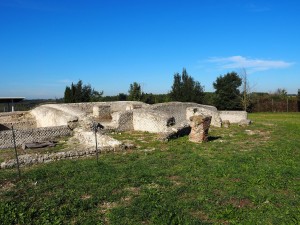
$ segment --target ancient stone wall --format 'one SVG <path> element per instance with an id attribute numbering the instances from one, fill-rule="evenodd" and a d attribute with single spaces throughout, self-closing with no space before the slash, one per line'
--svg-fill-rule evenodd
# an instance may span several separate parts
<path id="1" fill-rule="evenodd" d="M 68 122 L 75 121 L 79 120 L 77 115 L 78 114 L 83 117 L 85 117 L 84 116 L 83 112 L 82 115 L 78 113 L 74 114 L 76 113 L 70 108 L 68 108 L 68 112 L 66 108 L 67 107 L 60 107 L 60 105 L 48 104 L 50 105 L 46 105 L 40 106 L 32 110 L 31 109 L 31 113 L 35 118 L 37 122 L 37 127 L 45 127 L 60 126 L 64 126 L 68 125 Z"/>
<path id="2" fill-rule="evenodd" d="M 0 113 L 0 131 L 12 129 L 11 128 L 12 123 L 15 129 L 35 128 L 36 128 L 36 120 L 27 112 L 7 112 L 5 113 Z"/>
<path id="3" fill-rule="evenodd" d="M 190 117 L 198 115 L 207 116 L 211 116 L 211 125 L 215 127 L 221 127 L 222 123 L 219 113 L 217 110 L 212 110 L 211 108 L 203 107 L 188 107 L 186 110 L 186 119 L 189 120 L 190 120 Z"/>
<path id="4" fill-rule="evenodd" d="M 96 106 L 100 106 L 98 107 L 105 106 L 109 106 L 110 108 L 111 113 L 119 111 L 125 111 L 130 105 L 132 108 L 132 109 L 148 107 L 148 104 L 142 102 L 134 101 L 117 101 L 113 102 L 97 102 L 77 103 L 57 104 L 60 107 L 66 107 L 76 109 L 88 114 L 92 114 L 93 112 L 93 107 Z"/>
<path id="5" fill-rule="evenodd" d="M 74 159 L 96 155 L 96 149 L 94 148 L 83 149 L 85 150 L 75 151 L 70 151 L 53 153 L 45 154 L 31 154 L 21 155 L 18 157 L 19 165 L 22 166 L 28 166 L 41 163 L 46 163 L 67 159 Z M 1 163 L 0 165 L 0 169 L 5 169 L 12 168 L 17 166 L 17 162 L 16 159 L 12 159 Z M 98 152 L 101 153 L 120 151 L 122 151 L 126 149 L 121 147 L 124 147 L 122 146 L 118 148 L 108 147 L 102 147 L 98 148 Z"/>
<path id="6" fill-rule="evenodd" d="M 219 111 L 220 116 L 222 121 L 227 120 L 231 123 L 238 123 L 243 120 L 247 120 L 247 112 L 245 111 Z"/>
<path id="7" fill-rule="evenodd" d="M 11 129 L 12 123 L 14 127 L 16 129 L 21 129 L 36 128 L 36 121 L 34 120 L 27 120 L 29 121 L 24 121 L 9 123 L 0 123 L 0 131 L 7 130 Z"/>
<path id="8" fill-rule="evenodd" d="M 112 114 L 112 124 L 114 124 L 114 128 L 119 131 L 130 131 L 134 130 L 133 121 L 133 111 L 131 110 L 127 110 L 129 111 L 116 112 Z"/>
<path id="9" fill-rule="evenodd" d="M 54 139 L 55 138 L 63 136 L 67 136 L 71 135 L 71 130 L 66 126 L 60 126 L 56 127 L 39 128 L 27 129 L 19 129 L 15 130 L 16 144 L 17 146 L 21 146 L 23 143 L 30 142 L 36 142 Z M 14 147 L 13 142 L 13 138 L 11 129 L 6 131 L 1 131 L 0 134 L 0 149 Z"/>
<path id="10" fill-rule="evenodd" d="M 112 118 L 111 115 L 111 107 L 108 105 L 95 106 L 97 105 L 93 106 L 93 117 L 99 120 L 110 120 Z"/>
<path id="11" fill-rule="evenodd" d="M 153 110 L 147 109 L 138 109 L 133 111 L 133 126 L 134 130 L 140 131 L 144 131 L 156 133 L 168 132 L 170 126 L 174 125 L 175 122 L 173 117 L 165 113 Z"/>
<path id="12" fill-rule="evenodd" d="M 175 118 L 176 124 L 180 124 L 185 123 L 190 119 L 188 117 L 187 119 L 186 109 L 190 107 L 197 108 L 198 111 L 204 111 L 206 115 L 210 115 L 214 118 L 211 119 L 215 122 L 211 125 L 217 126 L 220 126 L 218 121 L 221 119 L 218 116 L 218 110 L 213 106 L 197 104 L 198 103 L 192 103 L 174 102 L 170 102 L 168 103 L 164 103 L 156 104 L 151 106 L 151 109 L 166 113 L 167 115 L 172 116 Z"/>

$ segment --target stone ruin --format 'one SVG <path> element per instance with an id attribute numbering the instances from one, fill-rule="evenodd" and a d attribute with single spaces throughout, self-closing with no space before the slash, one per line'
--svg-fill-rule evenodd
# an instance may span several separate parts
<path id="1" fill-rule="evenodd" d="M 20 146 L 27 142 L 52 140 L 57 137 L 64 136 L 70 136 L 84 146 L 85 149 L 95 149 L 95 135 L 92 128 L 96 124 L 98 129 L 97 136 L 99 149 L 110 148 L 114 150 L 124 148 L 124 144 L 108 135 L 109 132 L 114 131 L 118 132 L 127 131 L 142 131 L 160 134 L 160 139 L 166 141 L 170 139 L 190 134 L 190 141 L 207 141 L 209 126 L 221 127 L 224 120 L 228 121 L 231 123 L 247 122 L 247 113 L 243 111 L 218 111 L 216 107 L 194 103 L 170 102 L 151 105 L 145 103 L 133 101 L 121 101 L 117 102 L 102 102 L 80 103 L 58 104 L 49 104 L 41 105 L 28 112 L 0 113 L 0 149 L 13 147 L 11 131 L 11 124 L 13 124 L 16 131 L 17 145 Z"/>
<path id="2" fill-rule="evenodd" d="M 247 122 L 247 113 L 243 111 L 218 111 L 215 107 L 211 106 L 194 103 L 173 102 L 150 105 L 145 103 L 133 101 L 122 101 L 118 102 L 103 102 L 81 103 L 57 104 L 47 104 L 39 106 L 28 112 L 0 113 L 0 148 L 7 148 L 8 146 L 3 146 L 4 139 L 7 139 L 8 134 L 2 132 L 9 132 L 12 123 L 19 134 L 27 137 L 31 135 L 33 140 L 47 140 L 54 136 L 72 135 L 88 147 L 94 146 L 92 126 L 96 123 L 100 129 L 98 133 L 98 137 L 102 146 L 113 146 L 115 147 L 121 143 L 104 134 L 110 131 L 142 131 L 162 134 L 162 136 L 170 135 L 172 137 L 188 134 L 190 131 L 190 118 L 193 116 L 211 116 L 211 126 L 218 127 L 222 127 L 222 121 L 233 123 Z M 8 145 L 10 140 L 4 142 Z M 18 145 L 22 144 L 21 141 Z"/>
<path id="3" fill-rule="evenodd" d="M 211 116 L 206 116 L 196 115 L 190 117 L 190 121 L 191 131 L 189 135 L 189 141 L 198 143 L 207 142 L 208 140 L 208 132 L 211 122 Z"/>

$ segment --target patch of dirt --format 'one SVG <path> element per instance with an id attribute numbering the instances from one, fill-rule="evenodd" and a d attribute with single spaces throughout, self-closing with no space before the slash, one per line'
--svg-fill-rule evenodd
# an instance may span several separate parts
<path id="1" fill-rule="evenodd" d="M 92 196 L 87 194 L 85 194 L 81 196 L 81 199 L 84 200 L 90 199 Z"/>
<path id="2" fill-rule="evenodd" d="M 277 126 L 275 124 L 269 123 L 261 123 L 262 125 L 269 126 Z"/>
<path id="3" fill-rule="evenodd" d="M 191 215 L 196 218 L 199 219 L 204 222 L 213 222 L 209 220 L 209 216 L 205 213 L 202 211 L 194 211 L 190 213 L 192 214 Z"/>
<path id="4" fill-rule="evenodd" d="M 180 176 L 169 176 L 168 179 L 176 186 L 178 186 L 182 184 L 180 181 L 181 180 Z"/>
<path id="5" fill-rule="evenodd" d="M 100 213 L 105 214 L 111 209 L 117 206 L 117 203 L 115 202 L 103 202 L 100 206 Z"/>
<path id="6" fill-rule="evenodd" d="M 223 204 L 228 204 L 233 206 L 234 207 L 239 208 L 252 207 L 253 205 L 253 204 L 249 199 L 245 198 L 241 199 L 235 198 L 231 198 L 227 201 L 223 202 Z"/>
<path id="7" fill-rule="evenodd" d="M 161 186 L 160 185 L 155 183 L 152 183 L 147 185 L 146 184 L 147 188 L 152 189 L 157 189 Z"/>
<path id="8" fill-rule="evenodd" d="M 127 191 L 128 191 L 134 195 L 139 195 L 140 193 L 140 187 L 129 187 L 124 189 Z"/>
<path id="9" fill-rule="evenodd" d="M 15 187 L 15 184 L 11 183 L 13 182 L 8 181 L 4 181 L 4 183 L 0 185 L 0 190 L 3 191 L 8 191 Z"/>

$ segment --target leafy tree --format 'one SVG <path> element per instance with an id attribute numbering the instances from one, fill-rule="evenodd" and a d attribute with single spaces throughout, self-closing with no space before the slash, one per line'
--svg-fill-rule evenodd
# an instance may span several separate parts
<path id="1" fill-rule="evenodd" d="M 242 80 L 235 71 L 230 73 L 228 73 L 223 76 L 219 76 L 213 84 L 214 87 L 216 91 L 215 92 L 216 96 L 215 101 L 215 105 L 218 109 L 223 110 L 232 110 L 241 109 L 240 102 L 240 92 L 238 88 L 242 85 Z"/>
<path id="2" fill-rule="evenodd" d="M 64 94 L 64 102 L 67 103 L 86 102 L 91 102 L 100 101 L 102 97 L 103 93 L 103 91 L 101 92 L 99 92 L 93 89 L 90 84 L 86 85 L 85 86 L 81 80 L 79 80 L 76 85 L 72 83 L 70 87 L 68 85 L 66 88 Z"/>
<path id="3" fill-rule="evenodd" d="M 203 104 L 208 105 L 214 105 L 215 101 L 215 93 L 213 92 L 206 92 L 204 93 Z"/>
<path id="4" fill-rule="evenodd" d="M 203 102 L 204 94 L 204 87 L 200 85 L 200 83 L 199 82 L 194 80 L 191 76 L 189 76 L 185 68 L 183 68 L 182 74 L 176 73 L 174 75 L 174 79 L 173 84 L 171 88 L 170 96 L 171 100 L 175 101 L 188 102 L 192 102 L 201 103 Z"/>
<path id="5" fill-rule="evenodd" d="M 128 100 L 133 101 L 140 101 L 142 100 L 142 96 L 141 85 L 136 82 L 135 82 L 131 84 L 130 83 L 130 88 L 128 92 L 129 92 L 128 99 Z"/>

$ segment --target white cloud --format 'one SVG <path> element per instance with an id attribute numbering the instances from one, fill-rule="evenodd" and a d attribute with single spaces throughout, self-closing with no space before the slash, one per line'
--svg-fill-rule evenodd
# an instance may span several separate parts
<path id="1" fill-rule="evenodd" d="M 286 68 L 291 66 L 295 63 L 291 62 L 287 62 L 280 60 L 272 60 L 254 59 L 248 58 L 241 56 L 232 56 L 230 57 L 213 57 L 208 60 L 208 62 L 212 63 L 216 63 L 221 69 L 237 69 L 244 68 L 248 70 L 248 72 L 252 72 L 263 71 L 273 69 L 277 69 Z"/>

